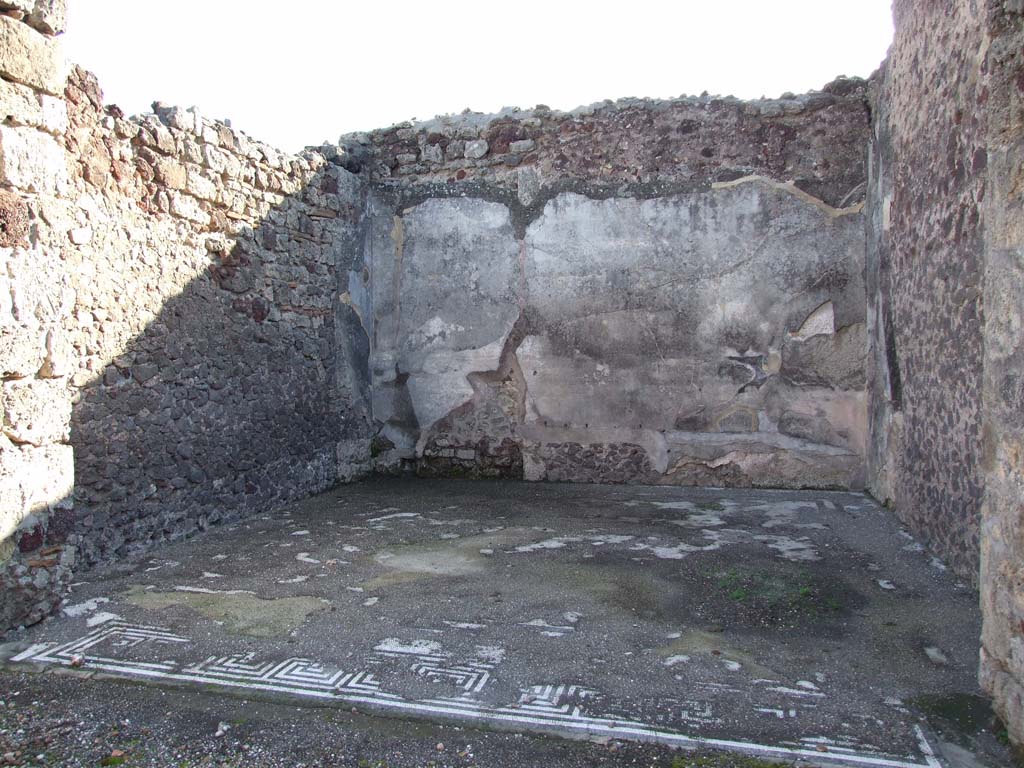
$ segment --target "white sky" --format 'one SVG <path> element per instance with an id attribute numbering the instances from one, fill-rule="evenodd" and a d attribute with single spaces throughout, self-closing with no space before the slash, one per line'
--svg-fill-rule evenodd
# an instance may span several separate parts
<path id="1" fill-rule="evenodd" d="M 208 117 L 231 118 L 233 126 L 282 149 L 293 151 L 352 131 L 378 128 L 415 117 L 424 119 L 469 108 L 490 113 L 504 106 L 530 107 L 540 102 L 558 110 L 628 96 L 664 98 L 703 92 L 749 98 L 818 89 L 839 74 L 868 76 L 883 59 L 892 36 L 890 0 L 634 0 L 610 3 L 552 0 L 407 2 L 403 0 L 295 0 L 271 3 L 264 0 L 71 0 L 65 46 L 70 58 L 98 75 L 106 100 L 132 114 L 147 111 L 154 100 L 198 108 Z"/>

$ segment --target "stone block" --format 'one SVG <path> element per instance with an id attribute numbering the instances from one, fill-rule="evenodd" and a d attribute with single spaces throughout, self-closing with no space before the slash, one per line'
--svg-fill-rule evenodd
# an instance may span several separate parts
<path id="1" fill-rule="evenodd" d="M 215 172 L 220 173 L 225 172 L 228 166 L 228 153 L 208 143 L 202 146 L 202 154 L 205 165 Z"/>
<path id="2" fill-rule="evenodd" d="M 187 177 L 185 189 L 190 194 L 197 198 L 212 202 L 216 202 L 219 195 L 219 191 L 217 185 L 203 175 L 199 167 L 195 166 L 189 166 L 187 172 Z"/>
<path id="3" fill-rule="evenodd" d="M 4 77 L 56 96 L 62 95 L 66 79 L 66 67 L 60 44 L 57 40 L 42 34 L 26 24 L 7 16 L 0 16 L 0 72 Z"/>
<path id="4" fill-rule="evenodd" d="M 26 513 L 32 515 L 39 515 L 59 509 L 69 509 L 73 506 L 74 472 L 73 446 L 60 444 L 40 447 L 21 446 L 22 459 L 19 480 L 22 487 Z"/>
<path id="5" fill-rule="evenodd" d="M 480 159 L 487 155 L 489 148 L 488 141 L 481 139 L 466 142 L 464 153 L 465 158 L 470 159 Z"/>
<path id="6" fill-rule="evenodd" d="M 34 0 L 33 9 L 25 21 L 38 30 L 47 34 L 56 35 L 63 33 L 66 29 L 66 0 Z"/>
<path id="7" fill-rule="evenodd" d="M 509 152 L 518 154 L 532 151 L 535 147 L 535 142 L 531 139 L 523 139 L 525 140 L 514 141 L 509 144 Z"/>
<path id="8" fill-rule="evenodd" d="M 27 205 L 17 194 L 4 190 L 0 190 L 0 248 L 8 248 L 22 244 L 28 231 L 28 214 Z M 11 302 L 9 285 L 0 284 L 0 288 L 7 288 L 0 293 L 3 297 L 0 301 Z"/>
<path id="9" fill-rule="evenodd" d="M 32 12 L 34 8 L 35 0 L 0 0 L 0 10 L 10 10 L 19 11 L 26 16 Z"/>
<path id="10" fill-rule="evenodd" d="M 6 381 L 3 386 L 3 431 L 8 438 L 15 442 L 39 446 L 68 440 L 70 427 L 71 407 L 70 393 L 62 379 L 37 380 L 32 379 Z"/>
<path id="11" fill-rule="evenodd" d="M 87 244 L 92 240 L 93 234 L 92 227 L 77 227 L 70 230 L 69 229 L 68 236 L 72 243 L 79 246 Z"/>
<path id="12" fill-rule="evenodd" d="M 25 377 L 32 376 L 41 368 L 45 355 L 45 337 L 40 329 L 21 326 L 0 327 L 0 370 L 4 377 Z"/>
<path id="13" fill-rule="evenodd" d="M 37 375 L 44 378 L 56 378 L 70 375 L 75 369 L 75 354 L 73 346 L 65 333 L 59 329 L 52 329 L 46 334 L 45 357 Z"/>
<path id="14" fill-rule="evenodd" d="M 39 126 L 48 132 L 55 134 L 62 134 L 68 130 L 67 104 L 63 99 L 44 94 L 38 94 L 41 107 L 42 117 Z"/>
<path id="15" fill-rule="evenodd" d="M 27 515 L 23 489 L 20 480 L 25 471 L 22 466 L 23 460 L 21 451 L 6 438 L 0 435 L 0 542 L 7 542 L 20 525 L 23 519 Z"/>
<path id="16" fill-rule="evenodd" d="M 424 147 L 422 154 L 422 158 L 424 162 L 440 163 L 444 161 L 444 154 L 440 145 L 436 144 L 431 144 Z"/>
<path id="17" fill-rule="evenodd" d="M 37 127 L 43 123 L 43 110 L 36 91 L 22 84 L 0 79 L 0 123 L 7 125 L 15 125 Z"/>
<path id="18" fill-rule="evenodd" d="M 172 193 L 170 197 L 170 205 L 171 213 L 177 216 L 205 226 L 209 223 L 210 219 L 209 215 L 201 207 L 198 200 L 190 195 L 184 194 Z"/>
<path id="19" fill-rule="evenodd" d="M 67 184 L 67 171 L 64 152 L 53 136 L 28 127 L 18 127 L 0 126 L 0 182 L 25 191 L 40 193 L 53 193 Z M 4 43 L 0 39 L 0 50 Z"/>
<path id="20" fill-rule="evenodd" d="M 170 189 L 180 190 L 185 188 L 187 183 L 187 174 L 185 166 L 175 159 L 168 157 L 161 157 L 155 163 L 154 170 L 159 181 Z"/>
<path id="21" fill-rule="evenodd" d="M 55 35 L 63 33 L 66 29 L 66 0 L 0 0 L 0 10 L 11 10 L 20 11 L 24 16 L 23 21 L 37 30 L 48 35 Z"/>

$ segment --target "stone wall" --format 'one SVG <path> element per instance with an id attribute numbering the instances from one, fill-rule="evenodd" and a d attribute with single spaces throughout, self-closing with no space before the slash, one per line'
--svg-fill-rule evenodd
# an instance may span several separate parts
<path id="1" fill-rule="evenodd" d="M 984 17 L 972 0 L 958 0 L 949 8 L 905 0 L 894 4 L 896 33 L 889 57 L 877 81 L 868 200 L 869 234 L 869 314 L 872 337 L 871 490 L 880 499 L 889 501 L 898 515 L 965 578 L 977 581 L 979 524 L 983 487 L 981 468 L 981 411 L 983 329 L 982 258 L 986 131 L 981 63 Z"/>
<path id="2" fill-rule="evenodd" d="M 853 488 L 862 487 L 866 421 L 863 197 L 868 119 L 864 81 L 840 79 L 821 92 L 756 103 L 705 97 L 662 102 L 629 100 L 559 114 L 543 107 L 491 116 L 470 114 L 343 138 L 344 154 L 365 168 L 373 189 L 363 261 L 350 277 L 350 296 L 370 337 L 374 420 L 380 425 L 378 466 L 415 465 L 421 474 L 523 477 L 540 480 Z"/>
<path id="3" fill-rule="evenodd" d="M 67 351 L 63 329 L 73 318 L 75 299 L 62 245 L 52 242 L 43 213 L 55 198 L 71 191 L 61 141 L 68 124 L 63 98 L 65 67 L 57 36 L 65 28 L 62 5 L 41 0 L 20 0 L 0 3 L 0 135 L 0 411 L 0 631 L 20 621 L 36 621 L 54 609 L 74 565 L 75 550 L 64 546 L 73 524 L 73 455 L 69 432 L 74 389 L 71 383 L 74 366 Z"/>
<path id="4" fill-rule="evenodd" d="M 1024 6 L 1019 0 L 960 0 L 942 8 L 922 0 L 898 0 L 894 5 L 896 35 L 890 55 L 875 83 L 867 204 L 868 232 L 867 263 L 870 415 L 869 486 L 877 496 L 889 500 L 896 513 L 961 575 L 979 586 L 984 620 L 980 678 L 1015 743 L 1024 744 L 1024 547 L 1021 528 L 1024 487 L 1024 352 L 1021 311 L 1024 306 L 1024 178 L 1021 163 L 1024 138 Z"/>
<path id="5" fill-rule="evenodd" d="M 93 79 L 76 70 L 66 90 L 70 109 L 69 153 L 77 161 L 71 225 L 86 231 L 70 257 L 78 310 L 68 333 L 79 354 L 80 388 L 72 419 L 79 546 L 87 562 L 126 556 L 217 522 L 325 489 L 337 481 L 339 440 L 365 435 L 365 414 L 349 348 L 337 339 L 353 335 L 345 320 L 352 312 L 338 301 L 338 276 L 348 274 L 358 232 L 363 188 L 355 176 L 320 155 L 289 157 L 190 111 L 157 105 L 156 114 L 129 121 L 103 108 Z"/>
<path id="6" fill-rule="evenodd" d="M 369 407 L 366 376 L 366 341 L 351 307 L 339 299 L 361 236 L 364 187 L 333 150 L 288 156 L 192 111 L 156 105 L 154 114 L 128 119 L 114 106 L 105 107 L 95 78 L 75 67 L 68 76 L 26 69 L 25 57 L 43 67 L 51 38 L 14 16 L 0 14 L 0 34 L 24 37 L 24 56 L 3 59 L 11 44 L 0 44 L 0 103 L 5 119 L 0 129 L 0 209 L 4 268 L 0 273 L 0 360 L 3 364 L 3 433 L 0 462 L 3 502 L 0 535 L 0 629 L 37 620 L 54 608 L 72 567 L 133 557 L 156 544 L 332 486 L 369 469 Z"/>
<path id="7" fill-rule="evenodd" d="M 986 205 L 985 297 L 986 311 L 984 375 L 985 441 L 983 464 L 985 484 L 981 545 L 981 602 L 984 620 L 981 667 L 981 685 L 991 694 L 1015 744 L 1024 745 L 1024 506 L 1024 334 L 1024 86 L 1024 4 L 1011 0 L 992 0 L 987 10 L 988 130 Z"/>

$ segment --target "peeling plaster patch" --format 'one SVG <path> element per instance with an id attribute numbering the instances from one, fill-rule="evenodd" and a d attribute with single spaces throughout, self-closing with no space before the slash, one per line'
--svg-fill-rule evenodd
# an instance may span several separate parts
<path id="1" fill-rule="evenodd" d="M 595 536 L 587 537 L 595 547 L 607 544 L 622 544 L 633 540 L 636 537 L 632 535 L 601 535 L 599 536 Z"/>
<path id="2" fill-rule="evenodd" d="M 399 512 L 400 513 L 390 514 L 379 517 L 369 519 L 365 522 L 372 523 L 378 523 L 386 520 L 415 518 L 420 517 L 419 513 Z"/>
<path id="3" fill-rule="evenodd" d="M 120 620 L 122 616 L 109 612 L 100 612 L 90 616 L 87 620 L 87 627 L 93 627 L 111 621 Z"/>
<path id="4" fill-rule="evenodd" d="M 503 662 L 505 658 L 506 652 L 504 648 L 497 646 L 476 646 L 476 656 L 482 661 L 494 664 L 499 664 Z"/>
<path id="5" fill-rule="evenodd" d="M 816 506 L 801 502 L 787 501 L 761 504 L 750 507 L 749 511 L 761 513 L 768 519 L 760 527 L 767 528 L 785 526 L 823 529 L 826 527 L 819 523 L 807 523 L 797 524 L 798 517 L 805 514 L 813 514 L 817 512 Z"/>
<path id="6" fill-rule="evenodd" d="M 632 500 L 625 503 L 628 506 L 637 506 L 644 503 L 649 503 L 661 509 L 679 510 L 686 512 L 692 512 L 696 510 L 696 504 L 692 502 L 686 501 L 658 502 L 644 502 Z"/>
<path id="7" fill-rule="evenodd" d="M 795 562 L 810 562 L 822 560 L 811 541 L 806 539 L 798 540 L 779 536 L 775 537 L 755 537 L 759 540 L 767 542 L 769 548 L 777 551 L 783 559 Z"/>
<path id="8" fill-rule="evenodd" d="M 418 328 L 410 332 L 409 342 L 417 346 L 426 347 L 430 346 L 436 342 L 441 342 L 458 333 L 466 331 L 466 327 L 456 323 L 446 323 L 440 316 L 433 316 Z"/>
<path id="9" fill-rule="evenodd" d="M 519 546 L 515 548 L 515 552 L 533 552 L 548 549 L 557 549 L 565 547 L 569 543 L 583 542 L 583 538 L 573 537 L 563 537 L 561 538 L 554 538 L 541 541 L 526 545 Z"/>
<path id="10" fill-rule="evenodd" d="M 420 640 L 404 641 L 398 638 L 386 638 L 375 646 L 375 650 L 379 652 L 407 655 L 439 655 L 443 648 L 439 642 Z"/>
<path id="11" fill-rule="evenodd" d="M 410 371 L 406 383 L 418 424 L 423 428 L 423 434 L 427 433 L 432 425 L 472 398 L 474 391 L 468 377 L 470 373 L 496 369 L 506 342 L 503 337 L 482 347 L 465 350 L 439 349 L 427 353 L 420 366 Z M 417 445 L 417 451 L 421 453 L 423 446 Z M 511 333 L 511 323 L 507 331 Z"/>
<path id="12" fill-rule="evenodd" d="M 448 626 L 456 629 L 475 630 L 480 630 L 485 629 L 487 625 L 483 624 L 467 622 L 459 622 L 444 620 L 443 623 Z"/>
<path id="13" fill-rule="evenodd" d="M 799 697 L 807 697 L 824 698 L 825 694 L 819 691 L 812 691 L 798 688 L 794 688 L 783 686 L 770 686 L 766 690 L 790 696 Z"/>
<path id="14" fill-rule="evenodd" d="M 850 207 L 840 208 L 833 207 L 822 200 L 800 189 L 792 182 L 782 182 L 760 175 L 750 175 L 730 181 L 712 183 L 712 189 L 726 189 L 745 184 L 757 183 L 792 195 L 818 208 L 832 218 L 840 216 L 854 215 L 861 213 L 864 207 L 863 202 Z"/>
<path id="15" fill-rule="evenodd" d="M 435 551 L 412 552 L 395 555 L 385 558 L 383 553 L 374 557 L 377 561 L 396 571 L 407 573 L 442 576 L 451 576 L 466 575 L 481 571 L 483 566 L 477 559 L 458 552 L 440 549 Z"/>
<path id="16" fill-rule="evenodd" d="M 689 514 L 686 518 L 669 521 L 674 525 L 691 528 L 702 528 L 718 526 L 727 524 L 725 520 L 718 516 L 710 513 Z"/>
<path id="17" fill-rule="evenodd" d="M 575 631 L 574 626 L 563 626 L 550 624 L 544 620 L 539 618 L 526 622 L 519 623 L 518 626 L 532 628 L 541 630 L 540 634 L 550 637 L 562 637 Z"/>
<path id="18" fill-rule="evenodd" d="M 698 547 L 683 543 L 679 543 L 673 546 L 652 546 L 644 544 L 639 544 L 633 547 L 634 550 L 649 550 L 657 557 L 661 559 L 666 559 L 679 560 L 683 559 L 693 552 L 702 551 L 711 551 L 719 548 L 719 545 L 711 545 L 707 547 Z"/>
<path id="19" fill-rule="evenodd" d="M 188 608 L 205 617 L 222 624 L 227 632 L 258 637 L 276 637 L 284 635 L 298 627 L 313 613 L 327 609 L 329 602 L 313 597 L 289 597 L 265 599 L 241 591 L 227 592 L 176 591 L 172 592 L 148 591 L 135 586 L 125 592 L 125 598 L 129 603 L 148 610 L 159 610 L 176 606 Z"/>
<path id="20" fill-rule="evenodd" d="M 180 562 L 168 560 L 164 561 L 156 560 L 156 565 L 146 568 L 144 572 L 153 572 L 161 569 L 167 567 L 176 567 L 180 565 Z"/>
<path id="21" fill-rule="evenodd" d="M 74 618 L 80 617 L 97 610 L 99 605 L 110 602 L 109 598 L 102 597 L 98 597 L 75 605 L 67 606 L 62 609 L 62 613 L 66 616 Z"/>
<path id="22" fill-rule="evenodd" d="M 835 313 L 832 301 L 826 301 L 812 312 L 805 320 L 798 330 L 790 333 L 790 337 L 799 341 L 804 341 L 816 335 L 835 335 Z"/>

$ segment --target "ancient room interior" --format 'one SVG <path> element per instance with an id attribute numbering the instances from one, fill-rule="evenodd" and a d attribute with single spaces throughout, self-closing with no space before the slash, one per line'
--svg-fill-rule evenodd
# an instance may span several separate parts
<path id="1" fill-rule="evenodd" d="M 735 749 L 765 758 L 898 767 L 956 764 L 911 698 L 981 691 L 1014 745 L 1024 744 L 1024 209 L 1024 8 L 1018 0 L 895 1 L 891 52 L 871 78 L 839 77 L 816 92 L 750 101 L 712 96 L 608 101 L 564 112 L 541 106 L 399 124 L 288 155 L 194 110 L 154 102 L 152 113 L 131 117 L 105 102 L 97 78 L 63 58 L 64 0 L 0 0 L 0 405 L 0 629 L 4 664 L 259 690 L 408 716 L 539 731 Z"/>

